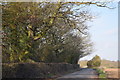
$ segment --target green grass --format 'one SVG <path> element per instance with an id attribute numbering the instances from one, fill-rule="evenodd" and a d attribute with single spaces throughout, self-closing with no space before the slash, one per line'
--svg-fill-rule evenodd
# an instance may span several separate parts
<path id="1" fill-rule="evenodd" d="M 100 79 L 101 78 L 107 78 L 107 76 L 103 70 L 101 69 L 95 68 L 93 69 L 96 69 L 97 72 Z M 105 80 L 106 80 L 107 79 L 105 79 Z"/>
<path id="2" fill-rule="evenodd" d="M 51 77 L 55 75 L 56 74 L 51 74 L 51 73 L 47 75 L 47 77 Z"/>
<path id="3" fill-rule="evenodd" d="M 106 74 L 104 73 L 100 74 L 99 73 L 99 78 L 106 78 Z"/>

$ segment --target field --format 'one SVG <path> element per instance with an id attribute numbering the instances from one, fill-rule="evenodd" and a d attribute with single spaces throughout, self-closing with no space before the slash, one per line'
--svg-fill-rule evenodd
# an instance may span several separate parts
<path id="1" fill-rule="evenodd" d="M 103 60 L 102 59 L 100 69 L 103 69 L 105 72 L 108 78 L 120 78 L 119 74 L 120 76 L 120 68 L 117 67 L 120 67 L 118 64 L 120 64 L 120 63 L 117 62 L 117 61 Z M 83 60 L 85 61 L 80 61 L 79 63 L 81 68 L 82 66 L 83 68 L 88 66 L 85 64 L 87 64 L 87 60 Z"/>
<path id="2" fill-rule="evenodd" d="M 101 67 L 108 68 L 118 68 L 118 62 L 116 61 L 104 60 L 102 60 L 101 63 Z M 80 64 L 80 67 L 87 67 L 87 60 L 82 60 L 84 61 L 79 61 L 78 64 Z"/>
<path id="3" fill-rule="evenodd" d="M 104 70 L 107 75 L 107 78 L 120 78 L 119 74 L 120 76 L 120 69 L 114 68 L 108 68 Z"/>

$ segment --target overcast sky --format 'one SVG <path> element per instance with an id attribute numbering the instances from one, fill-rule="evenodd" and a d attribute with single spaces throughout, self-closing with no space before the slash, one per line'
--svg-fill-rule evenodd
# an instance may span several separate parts
<path id="1" fill-rule="evenodd" d="M 115 5 L 113 6 L 117 6 L 116 7 L 115 9 L 99 8 L 95 6 L 91 6 L 91 10 L 92 14 L 95 14 L 96 16 L 96 17 L 93 21 L 93 22 L 88 25 L 91 25 L 90 32 L 91 36 L 91 40 L 94 44 L 94 52 L 92 54 L 85 57 L 80 60 L 86 60 L 86 59 L 88 60 L 92 58 L 97 54 L 98 55 L 103 59 L 112 60 L 112 61 L 117 60 L 118 60 L 118 4 L 117 2 L 113 4 Z"/>

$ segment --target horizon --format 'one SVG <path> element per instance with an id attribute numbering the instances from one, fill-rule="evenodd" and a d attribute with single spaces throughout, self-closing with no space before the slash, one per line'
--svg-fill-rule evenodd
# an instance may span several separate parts
<path id="1" fill-rule="evenodd" d="M 84 61 L 90 61 L 88 60 L 80 60 L 77 62 Z M 113 61 L 115 60 L 113 60 L 101 59 L 102 60 Z M 115 62 L 116 62 L 120 61 L 120 60 L 116 60 Z"/>

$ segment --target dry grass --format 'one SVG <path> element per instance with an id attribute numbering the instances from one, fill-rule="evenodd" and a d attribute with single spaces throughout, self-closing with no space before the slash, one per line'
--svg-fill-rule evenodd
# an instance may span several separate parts
<path id="1" fill-rule="evenodd" d="M 108 68 L 104 70 L 106 73 L 108 78 L 120 78 L 120 75 L 119 77 L 120 73 L 120 69 L 116 69 L 118 68 L 114 69 Z"/>

